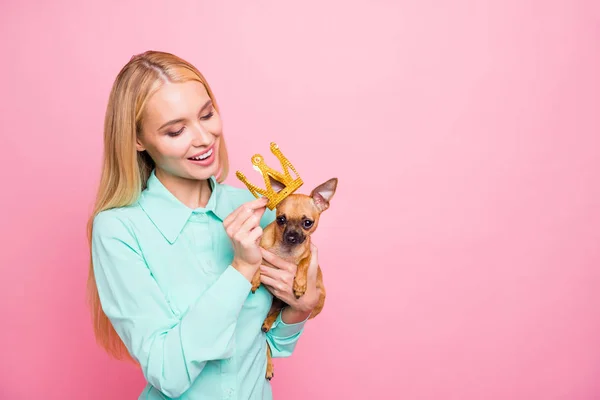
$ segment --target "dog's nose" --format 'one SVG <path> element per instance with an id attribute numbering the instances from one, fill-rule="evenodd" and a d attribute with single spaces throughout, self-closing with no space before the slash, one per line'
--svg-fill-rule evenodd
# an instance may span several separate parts
<path id="1" fill-rule="evenodd" d="M 285 236 L 285 240 L 287 244 L 295 244 L 299 242 L 299 234 L 296 232 L 287 232 Z"/>

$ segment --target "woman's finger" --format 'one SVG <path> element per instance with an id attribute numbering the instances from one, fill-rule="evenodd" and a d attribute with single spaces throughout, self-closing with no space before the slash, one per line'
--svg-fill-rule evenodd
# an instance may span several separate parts
<path id="1" fill-rule="evenodd" d="M 230 225 L 236 218 L 241 212 L 251 213 L 249 212 L 262 207 L 265 207 L 269 200 L 264 197 L 260 197 L 252 201 L 244 204 L 237 208 L 224 219 L 223 223 L 226 227 Z"/>
<path id="2" fill-rule="evenodd" d="M 257 215 L 257 211 L 254 211 L 244 222 L 240 227 L 238 231 L 239 232 L 243 235 L 245 236 L 246 235 L 255 228 L 255 227 L 260 226 L 260 217 L 261 216 Z"/>
<path id="3" fill-rule="evenodd" d="M 226 217 L 223 222 L 226 226 L 237 217 L 239 213 L 245 212 L 254 211 L 253 210 L 266 207 L 268 200 L 264 197 L 259 197 L 259 198 L 241 205 Z"/>
<path id="4" fill-rule="evenodd" d="M 224 225 L 228 235 L 233 238 L 234 235 L 238 233 L 243 225 L 248 219 L 254 215 L 254 211 L 248 207 L 244 207 L 228 225 Z"/>
<path id="5" fill-rule="evenodd" d="M 268 291 L 272 293 L 270 294 L 275 294 L 273 293 L 277 290 L 271 286 L 267 285 L 263 283 L 263 284 Z"/>
<path id="6" fill-rule="evenodd" d="M 248 237 L 248 241 L 257 245 L 258 246 L 259 245 L 259 241 L 263 233 L 263 231 L 259 224 L 258 226 L 254 227 L 249 233 Z"/>
<path id="7" fill-rule="evenodd" d="M 265 265 L 261 265 L 260 268 L 261 275 L 263 275 L 263 274 L 273 279 L 277 279 L 277 278 L 280 273 L 280 271 L 276 269 Z"/>
<path id="8" fill-rule="evenodd" d="M 290 272 L 294 273 L 296 266 L 292 263 L 288 262 L 269 251 L 261 248 L 262 255 L 265 260 L 270 263 L 276 268 L 286 270 Z"/>
<path id="9" fill-rule="evenodd" d="M 269 286 L 276 292 L 280 293 L 284 293 L 285 291 L 285 286 L 283 283 L 276 280 L 268 276 L 261 274 L 261 281 L 264 285 Z"/>
<path id="10" fill-rule="evenodd" d="M 286 291 L 291 292 L 291 288 L 293 285 L 293 276 L 289 272 L 275 269 L 264 265 L 261 265 L 260 269 L 261 273 L 276 281 L 276 282 L 283 283 Z"/>

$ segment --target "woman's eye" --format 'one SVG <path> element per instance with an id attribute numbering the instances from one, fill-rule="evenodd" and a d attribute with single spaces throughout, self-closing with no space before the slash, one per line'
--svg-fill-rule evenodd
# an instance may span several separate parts
<path id="1" fill-rule="evenodd" d="M 167 135 L 173 137 L 180 135 L 183 132 L 184 128 L 183 126 L 181 129 L 175 132 L 168 132 Z"/>
<path id="2" fill-rule="evenodd" d="M 206 115 L 201 117 L 201 119 L 206 120 L 210 119 L 214 114 L 214 111 L 211 111 L 210 113 Z"/>

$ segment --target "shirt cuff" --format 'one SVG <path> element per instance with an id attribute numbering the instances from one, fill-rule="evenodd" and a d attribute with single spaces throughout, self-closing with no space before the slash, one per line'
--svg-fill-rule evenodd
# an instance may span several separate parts
<path id="1" fill-rule="evenodd" d="M 309 319 L 310 315 L 303 321 L 297 323 L 289 324 L 285 323 L 282 319 L 283 309 L 279 314 L 272 326 L 271 330 L 275 336 L 282 338 L 288 338 L 293 336 L 297 334 L 303 330 L 304 326 Z"/>

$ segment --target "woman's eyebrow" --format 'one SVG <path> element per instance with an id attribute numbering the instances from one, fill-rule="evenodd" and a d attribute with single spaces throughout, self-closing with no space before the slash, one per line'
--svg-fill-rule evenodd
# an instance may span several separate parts
<path id="1" fill-rule="evenodd" d="M 185 119 L 181 118 L 177 119 L 175 119 L 167 122 L 160 127 L 159 130 L 163 129 L 164 127 L 185 121 Z M 206 109 L 212 102 L 212 101 L 210 98 L 209 100 L 205 102 L 205 104 L 201 107 L 200 112 L 200 113 Z"/>
<path id="2" fill-rule="evenodd" d="M 210 100 L 207 100 L 200 110 L 200 112 L 201 112 L 207 108 L 212 102 L 212 99 L 208 99 Z"/>

